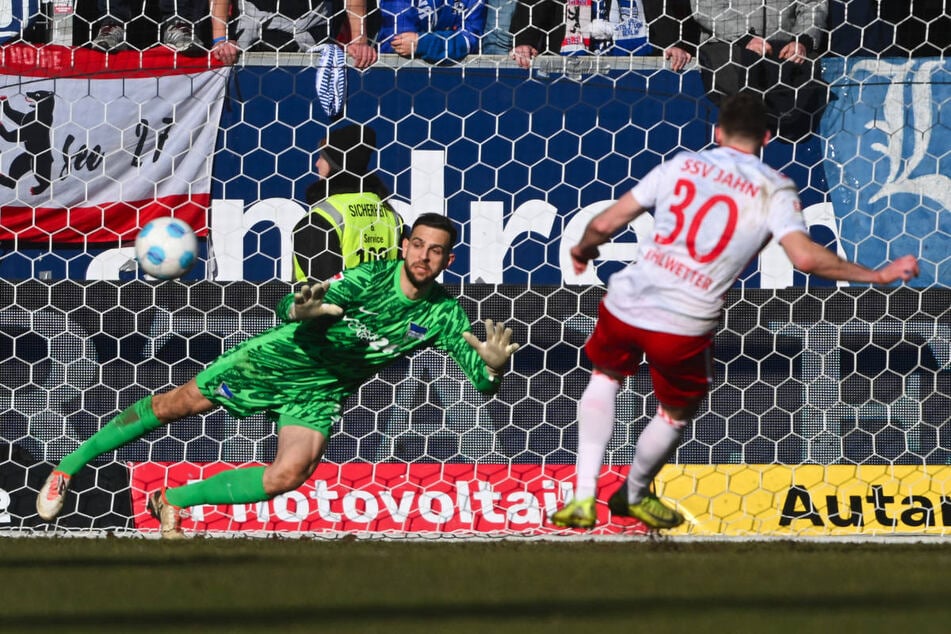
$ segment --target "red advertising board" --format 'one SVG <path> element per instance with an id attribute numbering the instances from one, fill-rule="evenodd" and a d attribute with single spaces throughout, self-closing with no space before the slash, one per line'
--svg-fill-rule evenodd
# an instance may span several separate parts
<path id="1" fill-rule="evenodd" d="M 183 522 L 185 533 L 255 533 L 264 531 L 294 533 L 335 534 L 339 533 L 402 534 L 426 534 L 439 533 L 543 535 L 566 532 L 550 524 L 546 518 L 566 499 L 572 496 L 575 465 L 537 465 L 405 463 L 322 463 L 305 486 L 261 503 L 192 507 Z M 159 488 L 175 486 L 206 478 L 239 465 L 220 463 L 130 463 L 135 527 L 147 533 L 157 530 L 157 523 L 145 510 L 146 494 Z M 605 504 L 599 504 L 599 526 L 586 534 L 611 535 L 648 532 L 641 523 L 623 518 L 611 521 Z M 599 483 L 602 499 L 623 482 L 624 474 L 614 468 L 605 468 Z"/>

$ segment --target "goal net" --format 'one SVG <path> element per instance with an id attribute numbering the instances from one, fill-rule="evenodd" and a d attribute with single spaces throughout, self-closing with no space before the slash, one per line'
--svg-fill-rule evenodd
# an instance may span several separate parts
<path id="1" fill-rule="evenodd" d="M 33 501 L 50 468 L 118 412 L 143 396 L 184 383 L 223 351 L 275 324 L 274 305 L 290 288 L 291 229 L 307 211 L 305 195 L 320 142 L 333 122 L 319 104 L 314 53 L 249 54 L 234 68 L 184 61 L 158 50 L 107 57 L 83 49 L 12 44 L 0 48 L 3 129 L 22 133 L 0 141 L 0 173 L 13 180 L 0 190 L 0 529 L 18 534 L 104 530 L 154 534 L 156 525 L 143 508 L 146 493 L 239 466 L 269 463 L 277 447 L 274 426 L 264 415 L 237 420 L 220 411 L 181 420 L 96 460 L 76 476 L 62 516 L 52 525 L 38 520 Z M 368 71 L 347 71 L 346 104 L 340 118 L 373 126 L 380 146 L 374 167 L 394 193 L 392 201 L 408 222 L 424 211 L 446 213 L 463 228 L 456 260 L 442 278 L 473 320 L 505 320 L 521 345 L 499 395 L 486 399 L 443 354 L 429 350 L 387 369 L 353 396 L 321 466 L 304 487 L 263 504 L 192 508 L 184 529 L 211 535 L 248 534 L 414 536 L 562 536 L 545 518 L 573 492 L 577 404 L 591 370 L 583 349 L 608 277 L 637 256 L 637 240 L 651 231 L 650 217 L 641 219 L 602 250 L 602 257 L 586 275 L 574 275 L 567 254 L 589 219 L 674 152 L 710 146 L 716 113 L 695 66 L 673 74 L 659 57 L 542 57 L 529 72 L 503 57 L 473 56 L 460 65 L 436 66 L 388 55 Z M 731 289 L 717 337 L 714 388 L 655 486 L 691 520 L 673 534 L 704 536 L 792 536 L 946 535 L 951 525 L 951 304 L 949 252 L 948 64 L 940 58 L 830 56 L 821 65 L 831 97 L 814 135 L 768 145 L 763 159 L 797 181 L 813 238 L 870 267 L 907 252 L 920 255 L 923 274 L 911 288 L 839 287 L 795 272 L 775 244 L 768 247 Z M 131 259 L 131 240 L 149 218 L 171 214 L 188 219 L 201 239 L 201 263 L 182 281 L 144 279 Z M 624 479 L 637 437 L 657 406 L 646 371 L 623 388 L 598 493 L 603 501 Z M 595 536 L 642 535 L 644 526 L 611 518 L 603 507 Z M 26 125 L 43 113 L 45 151 L 29 145 Z"/>

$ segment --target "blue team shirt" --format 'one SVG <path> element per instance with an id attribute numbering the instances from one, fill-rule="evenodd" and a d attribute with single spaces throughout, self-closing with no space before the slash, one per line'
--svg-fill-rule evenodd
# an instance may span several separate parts
<path id="1" fill-rule="evenodd" d="M 416 57 L 435 64 L 450 61 L 460 61 L 468 55 L 479 53 L 479 41 L 485 28 L 485 6 L 483 0 L 381 0 L 379 5 L 383 21 L 377 38 L 380 53 L 394 54 L 390 39 L 397 33 L 414 32 L 419 34 Z"/>

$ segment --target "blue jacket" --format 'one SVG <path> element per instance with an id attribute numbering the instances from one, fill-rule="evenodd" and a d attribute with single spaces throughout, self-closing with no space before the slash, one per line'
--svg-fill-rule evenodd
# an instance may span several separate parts
<path id="1" fill-rule="evenodd" d="M 40 0 L 14 0 L 4 3 L 6 10 L 0 14 L 0 44 L 21 37 L 24 33 L 36 20 L 40 13 Z"/>
<path id="2" fill-rule="evenodd" d="M 377 38 L 380 53 L 394 53 L 390 40 L 398 32 L 417 32 L 419 37 L 415 56 L 433 64 L 451 61 L 460 61 L 470 54 L 479 53 L 479 40 L 483 33 L 485 21 L 485 6 L 482 0 L 379 0 L 379 11 L 383 18 Z"/>

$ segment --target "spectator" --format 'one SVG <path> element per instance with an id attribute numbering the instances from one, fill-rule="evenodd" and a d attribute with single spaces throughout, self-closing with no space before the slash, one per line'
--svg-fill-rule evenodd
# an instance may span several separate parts
<path id="1" fill-rule="evenodd" d="M 481 53 L 488 55 L 507 55 L 513 49 L 513 40 L 510 28 L 517 0 L 486 0 L 486 16 L 484 34 L 481 40 Z"/>
<path id="2" fill-rule="evenodd" d="M 239 52 L 235 44 L 227 39 L 227 24 L 230 8 L 230 0 L 212 0 L 210 4 L 213 42 L 210 48 L 204 46 L 197 35 L 198 25 L 209 16 L 209 4 L 197 1 L 159 0 L 159 9 L 163 22 L 161 39 L 163 44 L 182 55 L 196 57 L 205 56 L 211 49 L 213 55 L 224 63 L 233 64 L 236 60 Z M 126 27 L 133 19 L 132 0 L 98 0 L 99 13 L 104 16 L 99 25 L 97 33 L 91 44 L 93 49 L 106 53 L 118 52 L 130 48 L 126 36 Z"/>
<path id="3" fill-rule="evenodd" d="M 381 28 L 377 39 L 380 53 L 394 53 L 407 58 L 419 58 L 433 64 L 461 61 L 471 53 L 479 53 L 479 40 L 484 32 L 485 18 L 485 6 L 482 0 L 380 0 Z"/>
<path id="4" fill-rule="evenodd" d="M 662 54 L 669 63 L 672 71 L 679 72 L 695 57 L 700 37 L 700 28 L 692 16 L 692 8 L 689 0 L 644 0 L 644 14 L 649 27 L 649 41 L 657 53 Z"/>
<path id="5" fill-rule="evenodd" d="M 514 38 L 514 47 L 510 56 L 523 68 L 530 68 L 532 59 L 541 54 L 582 55 L 595 51 L 611 34 L 601 25 L 602 19 L 597 4 L 591 0 L 518 0 L 510 28 Z M 592 33 L 593 28 L 598 32 Z"/>
<path id="6" fill-rule="evenodd" d="M 760 92 L 767 103 L 773 132 L 787 140 L 795 141 L 812 131 L 828 99 L 828 88 L 818 79 L 815 58 L 823 44 L 827 13 L 827 0 L 801 0 L 791 3 L 784 0 L 695 0 L 695 17 L 702 31 L 699 58 L 701 73 L 707 95 L 714 104 L 719 105 L 723 98 L 748 88 Z"/>
<path id="7" fill-rule="evenodd" d="M 228 23 L 232 6 L 231 0 L 211 0 L 210 5 L 211 15 L 212 55 L 224 64 L 234 64 L 237 60 L 241 50 L 237 42 L 231 39 L 228 32 Z"/>
<path id="8" fill-rule="evenodd" d="M 0 14 L 0 45 L 19 41 L 33 43 L 45 43 L 52 42 L 54 38 L 52 36 L 53 24 L 47 22 L 47 18 L 39 0 L 21 0 L 13 2 L 6 2 L 2 5 L 3 10 Z"/>
<path id="9" fill-rule="evenodd" d="M 236 25 L 238 48 L 248 51 L 285 51 L 289 50 L 308 52 L 323 44 L 336 40 L 342 43 L 356 68 L 367 68 L 377 61 L 377 51 L 369 43 L 366 26 L 367 16 L 367 0 L 345 0 L 342 12 L 339 4 L 331 0 L 303 0 L 291 3 L 278 0 L 239 0 L 239 9 Z"/>
<path id="10" fill-rule="evenodd" d="M 372 128 L 354 123 L 332 130 L 322 146 L 315 167 L 321 178 L 307 189 L 307 201 L 311 206 L 311 212 L 294 227 L 294 281 L 326 280 L 343 270 L 372 259 L 396 259 L 403 227 L 401 218 L 385 200 L 390 195 L 382 180 L 367 170 L 375 148 L 376 136 Z"/>
<path id="11" fill-rule="evenodd" d="M 91 42 L 92 48 L 106 53 L 122 51 L 129 47 L 126 37 L 125 25 L 129 24 L 132 20 L 132 11 L 131 0 L 97 0 L 99 14 L 103 16 L 96 35 Z"/>
<path id="12" fill-rule="evenodd" d="M 661 51 L 675 72 L 682 70 L 693 57 L 699 30 L 691 19 L 688 0 L 624 0 L 618 3 L 603 4 L 589 0 L 518 0 L 511 27 L 515 45 L 510 55 L 522 68 L 529 68 L 533 59 L 539 54 L 573 55 L 593 53 L 615 55 L 646 55 Z"/>

